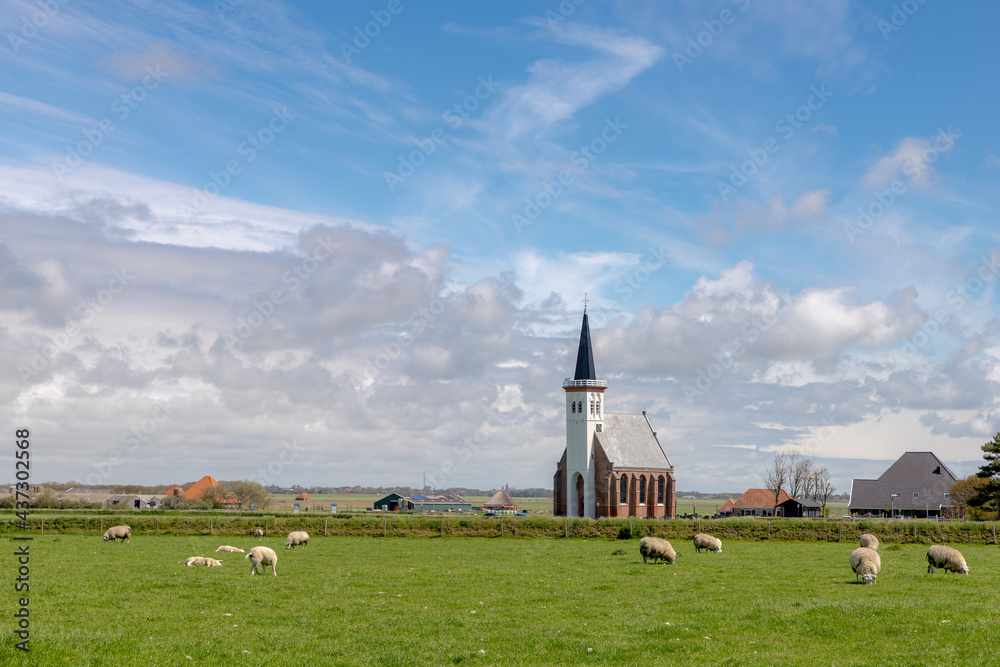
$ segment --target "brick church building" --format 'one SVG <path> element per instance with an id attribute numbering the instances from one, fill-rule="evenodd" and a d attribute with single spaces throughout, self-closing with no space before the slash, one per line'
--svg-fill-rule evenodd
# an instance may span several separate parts
<path id="1" fill-rule="evenodd" d="M 674 472 L 643 411 L 641 415 L 605 412 L 603 402 L 607 381 L 596 378 L 589 324 L 585 307 L 574 378 L 563 381 L 566 400 L 566 445 L 554 476 L 554 515 L 588 517 L 676 517 L 676 505 Z"/>

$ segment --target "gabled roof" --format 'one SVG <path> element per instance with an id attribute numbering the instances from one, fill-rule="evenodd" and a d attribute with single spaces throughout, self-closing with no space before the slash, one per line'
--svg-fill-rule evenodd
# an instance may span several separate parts
<path id="1" fill-rule="evenodd" d="M 734 503 L 733 499 L 727 499 L 724 504 L 720 507 L 719 512 L 725 512 L 732 511 Z"/>
<path id="2" fill-rule="evenodd" d="M 184 493 L 184 497 L 189 500 L 198 500 L 203 490 L 220 485 L 212 476 L 205 476 L 190 486 Z"/>
<path id="3" fill-rule="evenodd" d="M 602 431 L 594 435 L 611 463 L 618 469 L 647 469 L 662 470 L 672 468 L 644 415 L 613 413 L 604 413 Z"/>
<path id="4" fill-rule="evenodd" d="M 959 479 L 933 452 L 906 452 L 877 479 L 853 479 L 849 510 L 882 510 L 889 506 L 898 509 L 917 509 L 930 508 L 937 509 L 941 505 L 951 505 L 952 501 L 944 496 Z M 915 499 L 913 493 L 919 494 Z M 895 493 L 900 494 L 893 499 Z"/>
<path id="5" fill-rule="evenodd" d="M 310 500 L 310 495 L 306 492 L 302 492 L 293 499 L 298 500 Z"/>
<path id="6" fill-rule="evenodd" d="M 586 311 L 584 313 L 574 377 L 575 380 L 596 380 L 596 374 L 589 328 L 589 323 Z"/>
<path id="7" fill-rule="evenodd" d="M 817 501 L 805 498 L 790 498 L 783 502 L 779 503 L 779 505 L 794 504 L 800 505 L 803 507 L 821 509 L 822 505 Z"/>
<path id="8" fill-rule="evenodd" d="M 505 489 L 500 489 L 487 501 L 482 506 L 483 509 L 496 507 L 501 508 L 516 508 L 518 507 Z"/>
<path id="9" fill-rule="evenodd" d="M 733 508 L 773 508 L 775 505 L 775 496 L 774 492 L 768 489 L 749 489 L 733 502 Z M 791 499 L 791 496 L 782 488 L 777 498 L 777 505 Z"/>
<path id="10" fill-rule="evenodd" d="M 174 484 L 164 491 L 163 495 L 170 496 L 184 496 L 184 492 L 183 488 L 176 484 Z"/>

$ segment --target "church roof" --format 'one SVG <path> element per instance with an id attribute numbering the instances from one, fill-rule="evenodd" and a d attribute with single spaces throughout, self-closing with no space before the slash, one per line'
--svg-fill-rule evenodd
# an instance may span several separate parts
<path id="1" fill-rule="evenodd" d="M 605 412 L 603 420 L 602 431 L 595 435 L 609 460 L 618 468 L 661 469 L 672 468 L 644 415 Z"/>
<path id="2" fill-rule="evenodd" d="M 574 380 L 597 380 L 596 375 L 594 360 L 587 313 L 584 312 L 576 365 L 575 371 Z"/>

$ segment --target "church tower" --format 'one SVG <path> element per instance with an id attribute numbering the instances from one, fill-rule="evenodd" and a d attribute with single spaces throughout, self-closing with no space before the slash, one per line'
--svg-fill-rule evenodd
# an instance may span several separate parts
<path id="1" fill-rule="evenodd" d="M 595 434 L 601 433 L 604 419 L 603 395 L 607 385 L 606 380 L 597 380 L 588 319 L 585 306 L 574 377 L 565 379 L 563 383 L 566 399 L 566 424 L 565 483 L 566 515 L 597 518 L 595 481 Z"/>

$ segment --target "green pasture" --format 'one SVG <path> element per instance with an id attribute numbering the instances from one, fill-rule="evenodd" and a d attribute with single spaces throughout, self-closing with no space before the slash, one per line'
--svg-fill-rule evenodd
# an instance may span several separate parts
<path id="1" fill-rule="evenodd" d="M 386 496 L 371 494 L 310 494 L 310 501 L 294 501 L 295 494 L 272 494 L 277 504 L 272 508 L 280 512 L 292 512 L 294 508 L 294 502 L 300 502 L 300 512 L 308 508 L 308 512 L 324 512 L 329 513 L 331 503 L 337 504 L 338 513 L 348 511 L 363 511 L 373 508 L 373 503 Z M 552 511 L 552 498 L 524 497 L 514 497 L 515 502 L 524 509 L 528 511 Z M 490 496 L 463 496 L 476 510 L 488 500 Z"/>
<path id="2" fill-rule="evenodd" d="M 892 544 L 882 547 L 883 570 L 875 586 L 856 585 L 847 558 L 855 543 L 753 541 L 724 543 L 723 553 L 695 553 L 689 541 L 674 541 L 680 554 L 675 565 L 643 565 L 636 540 L 578 539 L 405 539 L 313 537 L 308 550 L 285 550 L 281 536 L 265 538 L 202 536 L 135 536 L 130 544 L 105 544 L 96 536 L 45 534 L 30 542 L 31 653 L 27 657 L 14 650 L 13 617 L 5 613 L 1 664 L 142 665 L 448 665 L 648 665 L 652 664 L 813 665 L 862 665 L 995 664 L 1000 616 L 993 593 L 1000 585 L 1000 548 L 992 545 L 961 545 L 972 575 L 927 574 L 924 545 Z M 180 563 L 190 555 L 212 555 L 220 543 L 247 549 L 260 541 L 278 551 L 277 577 L 251 576 L 243 554 L 217 553 L 223 568 L 185 567 Z M 6 610 L 16 609 L 14 541 L 0 563 Z"/>

